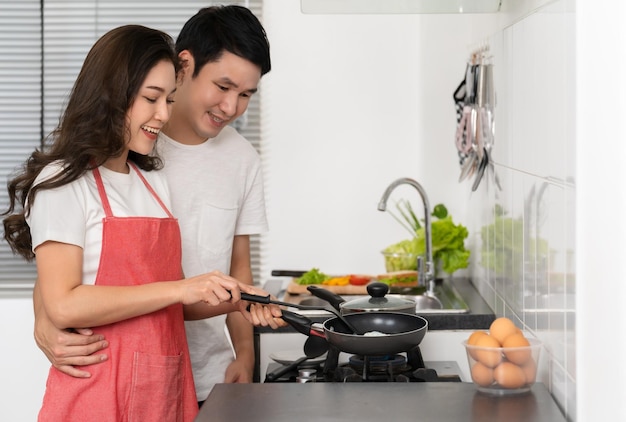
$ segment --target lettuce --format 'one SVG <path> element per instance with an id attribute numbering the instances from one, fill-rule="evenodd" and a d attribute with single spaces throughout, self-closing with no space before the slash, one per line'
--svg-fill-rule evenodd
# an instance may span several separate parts
<path id="1" fill-rule="evenodd" d="M 432 247 L 433 259 L 435 266 L 435 270 L 440 269 L 446 273 L 451 274 L 457 270 L 468 267 L 469 263 L 470 251 L 465 248 L 465 240 L 468 236 L 468 231 L 466 227 L 460 224 L 455 224 L 447 212 L 438 212 L 435 216 L 446 216 L 431 222 Z M 389 246 L 383 250 L 383 253 L 407 253 L 415 255 L 425 255 L 426 251 L 425 230 L 423 226 L 416 229 L 414 238 L 404 240 Z M 416 270 L 416 259 L 415 263 L 408 268 L 399 268 L 397 269 Z M 439 211 L 446 209 L 442 204 L 438 204 L 435 208 Z M 396 260 L 407 259 L 402 257 L 387 258 Z"/>
<path id="2" fill-rule="evenodd" d="M 547 259 L 551 251 L 547 240 L 540 237 L 528 236 L 525 240 L 524 227 L 524 222 L 522 218 L 514 218 L 505 216 L 506 212 L 498 205 L 495 210 L 494 223 L 481 227 L 481 237 L 482 241 L 480 265 L 500 276 L 506 275 L 519 278 L 523 277 L 525 253 L 532 257 Z M 526 252 L 524 246 L 528 247 Z"/>
<path id="3" fill-rule="evenodd" d="M 320 284 L 326 280 L 332 278 L 324 273 L 320 272 L 318 268 L 313 268 L 305 273 L 300 277 L 298 279 L 294 280 L 297 284 L 301 285 Z"/>

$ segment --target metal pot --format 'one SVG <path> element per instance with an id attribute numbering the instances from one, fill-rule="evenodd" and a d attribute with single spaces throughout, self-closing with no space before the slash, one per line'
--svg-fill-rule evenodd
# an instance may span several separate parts
<path id="1" fill-rule="evenodd" d="M 344 315 L 355 313 L 370 312 L 389 312 L 404 313 L 414 315 L 416 314 L 416 302 L 412 298 L 401 296 L 386 296 L 389 290 L 389 286 L 381 282 L 372 282 L 367 285 L 367 291 L 369 296 L 346 301 L 344 298 L 326 289 L 313 285 L 306 287 L 314 296 L 327 301 Z"/>
<path id="2" fill-rule="evenodd" d="M 348 333 L 343 323 L 336 317 L 327 320 L 320 326 L 305 316 L 287 311 L 283 311 L 283 319 L 300 332 L 310 335 L 324 336 L 330 345 L 342 352 L 367 356 L 381 356 L 405 352 L 413 349 L 420 344 L 427 331 L 428 323 L 423 317 L 403 313 L 381 312 L 370 312 L 349 314 L 344 317 L 360 331 L 366 333 L 377 332 L 383 335 L 360 335 Z"/>

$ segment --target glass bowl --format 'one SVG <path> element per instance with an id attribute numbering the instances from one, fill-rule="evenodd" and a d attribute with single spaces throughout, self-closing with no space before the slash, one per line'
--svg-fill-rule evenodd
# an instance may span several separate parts
<path id="1" fill-rule="evenodd" d="M 484 347 L 469 345 L 466 340 L 461 343 L 465 346 L 472 381 L 479 391 L 493 395 L 508 395 L 525 393 L 529 391 L 536 380 L 538 366 L 542 345 L 540 341 L 532 338 L 526 338 L 531 345 L 523 347 Z"/>
<path id="2" fill-rule="evenodd" d="M 417 267 L 417 259 L 418 255 L 409 253 L 393 253 L 382 251 L 385 263 L 385 267 L 387 272 L 405 271 L 407 270 L 412 271 L 416 271 Z"/>

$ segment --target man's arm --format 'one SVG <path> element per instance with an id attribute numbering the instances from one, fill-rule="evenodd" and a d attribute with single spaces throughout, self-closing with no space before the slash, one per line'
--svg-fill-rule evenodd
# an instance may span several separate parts
<path id="1" fill-rule="evenodd" d="M 87 371 L 77 368 L 77 366 L 85 366 L 103 362 L 109 357 L 105 354 L 95 354 L 109 345 L 102 335 L 94 334 L 92 330 L 86 328 L 73 331 L 59 329 L 51 323 L 47 315 L 41 299 L 38 284 L 36 282 L 33 291 L 33 302 L 35 319 L 34 336 L 37 345 L 44 353 L 53 366 L 68 375 L 79 378 L 87 378 L 92 375 Z"/>
<path id="2" fill-rule="evenodd" d="M 226 322 L 235 351 L 236 359 L 226 368 L 225 379 L 225 383 L 247 383 L 252 382 L 255 355 L 254 351 L 253 332 L 253 326 L 244 317 L 240 312 L 232 312 L 227 315 Z M 234 237 L 231 263 L 230 275 L 242 282 L 251 285 L 253 284 L 253 280 L 250 262 L 250 243 L 249 236 L 238 235 Z"/>

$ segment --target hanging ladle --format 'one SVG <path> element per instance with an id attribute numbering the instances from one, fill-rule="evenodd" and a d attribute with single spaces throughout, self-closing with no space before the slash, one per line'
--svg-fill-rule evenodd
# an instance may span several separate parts
<path id="1" fill-rule="evenodd" d="M 294 304 L 271 299 L 270 295 L 266 296 L 254 295 L 242 292 L 241 293 L 241 299 L 250 302 L 265 304 L 272 304 L 304 310 L 324 310 L 333 314 L 343 323 L 348 330 L 357 335 L 362 333 L 353 326 L 340 312 L 329 305 L 327 306 L 318 306 Z"/>

